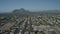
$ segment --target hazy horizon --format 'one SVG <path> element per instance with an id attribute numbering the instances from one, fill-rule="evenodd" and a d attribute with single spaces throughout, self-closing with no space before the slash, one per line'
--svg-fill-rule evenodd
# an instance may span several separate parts
<path id="1" fill-rule="evenodd" d="M 0 0 L 0 13 L 3 12 L 9 12 L 15 10 L 13 9 L 18 9 L 23 8 L 28 10 L 35 11 L 48 10 L 60 10 L 60 0 Z"/>

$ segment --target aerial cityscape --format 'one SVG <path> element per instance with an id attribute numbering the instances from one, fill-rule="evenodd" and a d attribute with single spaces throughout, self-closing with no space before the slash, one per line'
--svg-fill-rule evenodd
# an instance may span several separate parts
<path id="1" fill-rule="evenodd" d="M 59 34 L 60 32 L 60 14 L 58 13 L 51 13 L 43 12 L 43 11 L 39 13 L 40 12 L 35 13 L 37 12 L 28 12 L 30 11 L 26 12 L 27 11 L 22 8 L 18 10 L 14 10 L 12 13 L 8 13 L 4 14 L 4 13 L 0 15 L 0 33 L 3 34 Z"/>
<path id="2" fill-rule="evenodd" d="M 1 4 L 0 9 L 0 34 L 60 34 L 60 1 L 58 0 L 0 0 L 0 6 Z"/>

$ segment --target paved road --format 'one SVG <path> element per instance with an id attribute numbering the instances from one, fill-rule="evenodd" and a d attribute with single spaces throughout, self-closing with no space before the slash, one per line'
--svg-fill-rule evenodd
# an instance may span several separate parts
<path id="1" fill-rule="evenodd" d="M 30 33 L 32 29 L 32 28 L 31 24 L 32 25 L 31 21 L 31 17 L 27 17 L 29 18 L 26 18 L 22 25 L 21 24 L 22 30 L 20 30 L 19 34 L 23 34 L 27 31 L 29 31 L 29 33 Z"/>

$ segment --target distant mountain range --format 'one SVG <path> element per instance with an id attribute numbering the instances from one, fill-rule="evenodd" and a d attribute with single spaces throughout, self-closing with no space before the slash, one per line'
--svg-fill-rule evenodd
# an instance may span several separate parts
<path id="1" fill-rule="evenodd" d="M 26 10 L 22 8 L 20 9 L 16 9 L 12 12 L 15 13 L 19 13 L 26 14 L 33 13 L 37 14 L 42 13 L 58 13 L 59 15 L 60 11 L 60 10 L 51 10 L 39 11 L 32 12 L 28 10 Z"/>
<path id="2" fill-rule="evenodd" d="M 0 15 L 4 15 L 7 14 L 5 15 L 9 14 L 7 15 L 14 14 L 25 14 L 23 15 L 28 14 L 26 15 L 31 14 L 60 14 L 60 10 L 51 10 L 39 11 L 31 12 L 33 11 L 26 10 L 23 8 L 19 9 L 16 9 L 11 12 L 13 13 L 8 13 L 0 14 Z"/>
<path id="3" fill-rule="evenodd" d="M 30 11 L 23 9 L 25 8 L 20 8 L 22 9 L 17 9 L 13 10 L 13 13 L 21 13 L 28 12 Z"/>

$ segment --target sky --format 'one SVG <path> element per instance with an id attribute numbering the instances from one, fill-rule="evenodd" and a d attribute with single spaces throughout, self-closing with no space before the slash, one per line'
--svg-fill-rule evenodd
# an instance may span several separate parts
<path id="1" fill-rule="evenodd" d="M 0 0 L 0 12 L 9 12 L 15 10 L 13 9 L 18 9 L 23 8 L 29 10 L 34 11 L 47 10 L 60 10 L 60 0 Z"/>

